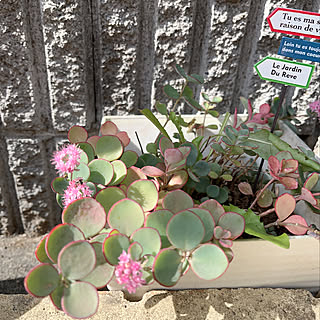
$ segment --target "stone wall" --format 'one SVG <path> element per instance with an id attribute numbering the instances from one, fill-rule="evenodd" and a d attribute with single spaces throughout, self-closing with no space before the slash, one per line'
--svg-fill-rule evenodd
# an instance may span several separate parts
<path id="1" fill-rule="evenodd" d="M 163 99 L 162 87 L 168 80 L 172 84 L 179 84 L 172 66 L 176 63 L 183 65 L 187 71 L 205 75 L 206 81 L 204 88 L 210 94 L 223 96 L 224 100 L 219 109 L 233 111 L 239 104 L 239 96 L 249 97 L 258 105 L 263 102 L 267 102 L 279 93 L 280 85 L 259 80 L 252 66 L 264 56 L 276 54 L 282 35 L 271 32 L 266 22 L 267 15 L 278 6 L 320 12 L 320 0 L 124 0 L 7 0 L 1 2 L 0 13 L 0 234 L 26 233 L 31 235 L 45 233 L 60 220 L 60 212 L 50 188 L 50 183 L 55 174 L 50 165 L 51 152 L 65 139 L 67 130 L 75 123 L 84 126 L 92 133 L 96 132 L 102 115 L 124 115 L 130 113 L 138 113 L 141 108 L 151 107 L 155 99 Z M 301 112 L 314 100 L 319 99 L 320 69 L 317 65 L 309 90 L 290 88 L 287 99 Z"/>

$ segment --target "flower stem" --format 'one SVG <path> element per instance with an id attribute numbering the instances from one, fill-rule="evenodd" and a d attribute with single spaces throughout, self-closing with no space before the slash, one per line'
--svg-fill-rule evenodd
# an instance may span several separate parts
<path id="1" fill-rule="evenodd" d="M 260 190 L 255 199 L 249 208 L 250 209 L 254 208 L 253 207 L 256 203 L 262 194 L 267 188 L 269 186 L 275 181 L 277 180 L 274 178 L 273 178 Z"/>

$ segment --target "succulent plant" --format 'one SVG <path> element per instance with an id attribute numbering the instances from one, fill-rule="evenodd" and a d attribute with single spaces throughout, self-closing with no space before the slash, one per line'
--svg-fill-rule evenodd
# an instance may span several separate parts
<path id="1" fill-rule="evenodd" d="M 240 124 L 236 114 L 233 126 L 226 124 L 231 114 L 226 114 L 218 133 L 205 134 L 208 130 L 217 129 L 215 124 L 205 125 L 207 115 L 216 118 L 219 114 L 213 109 L 222 99 L 202 93 L 203 105 L 197 102 L 189 84 L 203 84 L 203 79 L 196 74 L 188 75 L 179 65 L 175 68 L 185 81 L 180 91 L 167 84 L 163 90 L 173 103 L 172 110 L 168 110 L 166 104 L 156 102 L 155 109 L 173 123 L 178 132 L 171 138 L 164 127 L 150 110 L 142 110 L 143 114 L 156 126 L 160 133 L 156 140 L 147 145 L 147 153 L 140 155 L 125 148 L 131 143 L 127 133 L 119 130 L 115 123 L 108 121 L 102 124 L 99 136 L 88 137 L 87 130 L 78 126 L 73 126 L 68 133 L 69 144 L 54 154 L 53 162 L 60 176 L 52 181 L 51 186 L 62 209 L 61 223 L 42 239 L 36 249 L 35 254 L 40 264 L 31 270 L 25 279 L 26 290 L 37 298 L 49 295 L 56 308 L 75 318 L 84 318 L 92 316 L 98 308 L 98 289 L 107 285 L 113 277 L 129 292 L 133 292 L 140 286 L 150 284 L 155 281 L 166 287 L 173 287 L 190 268 L 201 279 L 212 280 L 222 276 L 227 270 L 233 258 L 232 246 L 234 241 L 244 233 L 270 241 L 285 248 L 289 247 L 288 234 L 281 231 L 283 226 L 291 234 L 301 235 L 307 232 L 318 237 L 319 231 L 316 227 L 308 225 L 304 218 L 294 212 L 297 201 L 306 201 L 315 211 L 320 210 L 320 165 L 310 151 L 306 154 L 289 146 L 267 128 L 268 119 L 273 116 L 268 105 L 262 105 L 258 113 L 253 114 L 250 102 L 242 97 L 242 102 L 248 109 L 248 119 Z M 175 111 L 180 101 L 186 103 L 204 114 L 203 123 L 187 122 Z M 256 174 L 256 162 L 260 156 L 268 161 L 268 167 L 256 192 L 251 186 Z M 193 141 L 186 141 L 184 134 L 185 129 L 197 133 Z M 280 183 L 287 191 L 278 194 L 277 189 Z"/>

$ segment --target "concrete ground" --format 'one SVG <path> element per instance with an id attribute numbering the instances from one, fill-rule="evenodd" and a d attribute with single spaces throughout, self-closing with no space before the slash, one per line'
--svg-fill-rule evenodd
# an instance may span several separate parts
<path id="1" fill-rule="evenodd" d="M 103 319 L 136 320 L 155 319 L 236 320 L 242 319 L 257 320 L 320 320 L 320 300 L 306 290 L 270 289 L 259 289 L 242 288 L 238 289 L 219 289 L 172 291 L 153 291 L 146 293 L 141 301 L 135 302 L 130 302 L 125 299 L 122 292 L 100 292 L 100 305 L 97 314 L 90 319 L 98 320 Z M 36 299 L 26 294 L 23 285 L 23 279 L 29 270 L 38 263 L 33 252 L 40 238 L 29 238 L 23 235 L 8 238 L 0 237 L 0 320 L 26 319 L 30 320 L 47 319 L 71 319 L 55 309 L 48 298 L 42 299 Z"/>

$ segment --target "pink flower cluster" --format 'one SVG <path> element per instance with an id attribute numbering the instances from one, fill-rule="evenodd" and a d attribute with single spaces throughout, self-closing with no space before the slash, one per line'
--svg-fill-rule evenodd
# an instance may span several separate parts
<path id="1" fill-rule="evenodd" d="M 125 289 L 130 293 L 135 293 L 136 289 L 141 286 L 146 282 L 142 279 L 142 275 L 141 266 L 140 262 L 135 261 L 131 259 L 130 255 L 123 251 L 119 258 L 119 263 L 116 267 L 115 272 L 116 279 L 119 284 L 123 284 Z"/>
<path id="2" fill-rule="evenodd" d="M 316 100 L 318 101 L 315 101 L 309 105 L 311 110 L 316 113 L 319 120 L 320 122 L 320 100 Z"/>
<path id="3" fill-rule="evenodd" d="M 67 206 L 72 202 L 75 200 L 92 195 L 92 191 L 89 189 L 88 185 L 84 182 L 80 182 L 79 178 L 74 180 L 70 181 L 68 186 L 64 193 L 63 205 L 66 207 Z"/>
<path id="4" fill-rule="evenodd" d="M 73 172 L 76 166 L 80 165 L 80 161 L 81 149 L 76 146 L 77 145 L 71 144 L 70 145 L 62 147 L 59 151 L 54 152 L 52 162 L 55 166 L 55 169 L 59 172 L 60 176 Z"/>

